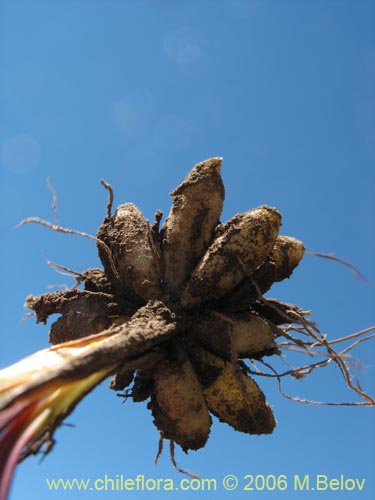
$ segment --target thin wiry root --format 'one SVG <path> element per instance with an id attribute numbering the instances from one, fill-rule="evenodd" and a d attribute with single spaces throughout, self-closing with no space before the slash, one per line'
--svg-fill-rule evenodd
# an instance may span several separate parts
<path id="1" fill-rule="evenodd" d="M 48 259 L 46 264 L 55 269 L 56 269 L 57 273 L 63 276 L 75 277 L 75 282 L 72 287 L 69 287 L 72 289 L 77 288 L 84 280 L 84 278 L 82 274 L 67 267 L 56 263 Z M 68 287 L 65 288 L 68 289 Z"/>
<path id="2" fill-rule="evenodd" d="M 52 194 L 52 207 L 54 215 L 55 224 L 58 225 L 59 225 L 58 213 L 57 208 L 57 194 L 55 189 L 49 177 L 46 180 L 47 187 L 48 187 Z"/>
<path id="3" fill-rule="evenodd" d="M 312 329 L 310 323 L 306 322 L 303 328 L 288 326 L 284 328 L 280 328 L 281 334 L 288 342 L 278 342 L 278 348 L 302 352 L 311 356 L 325 356 L 324 360 L 290 369 L 279 374 L 272 365 L 261 360 L 258 360 L 271 371 L 271 373 L 265 372 L 258 369 L 251 369 L 247 366 L 247 370 L 250 374 L 267 377 L 276 378 L 278 382 L 279 392 L 288 399 L 307 404 L 311 404 L 337 406 L 375 406 L 375 400 L 363 391 L 356 377 L 353 373 L 355 367 L 348 353 L 361 343 L 375 338 L 375 333 L 367 334 L 371 332 L 375 331 L 375 326 L 363 330 L 340 338 L 328 341 L 326 335 L 322 334 L 316 326 Z M 281 378 L 289 376 L 299 379 L 304 377 L 316 369 L 326 367 L 332 362 L 336 363 L 340 370 L 342 375 L 346 382 L 349 389 L 353 391 L 365 401 L 361 402 L 327 402 L 313 401 L 291 396 L 284 392 L 281 387 Z M 339 352 L 331 347 L 334 344 L 339 344 L 349 340 L 355 340 L 351 344 Z M 288 332 L 295 331 L 305 337 L 303 339 L 293 336 Z M 256 366 L 255 361 L 253 361 L 253 366 Z"/>
<path id="4" fill-rule="evenodd" d="M 132 398 L 133 394 L 132 393 L 132 389 L 128 389 L 121 393 L 116 393 L 116 396 L 123 399 L 122 403 L 125 403 L 128 399 Z"/>
<path id="5" fill-rule="evenodd" d="M 359 395 L 364 399 L 371 405 L 375 405 L 375 401 L 358 387 L 353 384 L 350 375 L 349 368 L 345 362 L 344 357 L 337 352 L 330 345 L 327 341 L 325 336 L 321 334 L 319 330 L 315 333 L 309 326 L 310 325 L 305 325 L 306 330 L 310 335 L 316 342 L 315 346 L 325 347 L 328 357 L 336 363 L 340 370 L 347 383 L 348 387 Z"/>
<path id="6" fill-rule="evenodd" d="M 17 227 L 31 223 L 35 223 L 46 227 L 53 231 L 81 236 L 95 241 L 103 248 L 108 257 L 110 263 L 111 269 L 117 279 L 120 280 L 120 277 L 113 260 L 112 254 L 108 246 L 101 240 L 94 236 L 84 232 L 63 227 L 57 224 L 53 224 L 46 220 L 36 217 L 30 217 L 23 220 L 15 226 Z"/>
<path id="7" fill-rule="evenodd" d="M 293 401 L 305 404 L 317 405 L 334 406 L 375 406 L 375 401 L 367 395 L 366 398 L 369 401 L 361 402 L 323 402 L 299 398 L 288 394 L 283 391 L 281 385 L 281 380 L 279 375 L 269 363 L 261 362 L 266 366 L 272 371 L 277 379 L 278 383 L 278 389 L 280 393 L 286 398 Z"/>
<path id="8" fill-rule="evenodd" d="M 62 291 L 66 291 L 71 289 L 65 284 L 51 284 L 46 288 L 49 290 Z"/>
<path id="9" fill-rule="evenodd" d="M 327 254 L 319 252 L 315 252 L 307 251 L 306 250 L 305 255 L 311 255 L 335 261 L 351 269 L 355 278 L 358 278 L 368 284 L 369 283 L 367 279 L 355 266 L 344 260 L 335 256 L 332 254 Z"/>
<path id="10" fill-rule="evenodd" d="M 154 464 L 156 465 L 162 453 L 163 449 L 163 445 L 164 439 L 163 434 L 164 433 L 160 432 L 159 437 L 158 448 L 157 453 L 154 460 Z"/>
<path id="11" fill-rule="evenodd" d="M 174 467 L 177 471 L 190 477 L 195 479 L 199 479 L 199 475 L 190 472 L 179 467 L 175 459 L 175 442 L 172 440 L 170 440 L 170 458 Z"/>
<path id="12" fill-rule="evenodd" d="M 112 186 L 108 183 L 102 179 L 101 178 L 100 182 L 108 192 L 108 202 L 106 207 L 107 213 L 107 217 L 110 218 L 111 218 L 112 209 L 114 197 L 113 190 Z"/>
<path id="13" fill-rule="evenodd" d="M 173 440 L 169 440 L 170 448 L 170 458 L 174 468 L 180 473 L 184 474 L 190 477 L 195 479 L 199 479 L 199 475 L 190 472 L 186 470 L 180 468 L 177 463 L 175 457 L 175 443 Z M 157 453 L 154 460 L 154 464 L 156 465 L 163 451 L 164 437 L 163 433 L 161 432 L 160 431 Z"/>

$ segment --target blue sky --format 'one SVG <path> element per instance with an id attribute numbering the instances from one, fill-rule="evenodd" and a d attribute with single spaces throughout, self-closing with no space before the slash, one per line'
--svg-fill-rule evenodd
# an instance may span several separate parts
<path id="1" fill-rule="evenodd" d="M 3 367 L 47 345 L 48 328 L 23 320 L 25 296 L 45 292 L 49 285 L 73 283 L 46 265 L 47 258 L 78 271 L 99 265 L 94 242 L 77 237 L 53 233 L 36 225 L 13 229 L 22 218 L 33 215 L 52 219 L 51 197 L 44 180 L 50 177 L 57 191 L 60 224 L 94 234 L 105 214 L 106 194 L 99 182 L 102 177 L 114 186 L 116 204 L 131 200 L 151 219 L 158 208 L 168 213 L 171 192 L 196 162 L 212 156 L 222 156 L 226 198 L 222 220 L 261 204 L 276 206 L 283 215 L 282 232 L 303 239 L 309 251 L 331 252 L 361 268 L 371 285 L 354 280 L 349 270 L 333 262 L 307 256 L 290 281 L 275 286 L 269 294 L 312 310 L 315 322 L 333 338 L 374 325 L 374 269 L 375 53 L 375 3 L 364 0 L 279 1 L 213 0 L 179 2 L 170 0 L 46 1 L 0 0 L 0 108 L 1 292 L 0 313 L 2 317 L 0 363 Z M 372 498 L 375 492 L 373 447 L 374 439 L 374 410 L 369 408 L 339 408 L 301 405 L 280 397 L 274 382 L 262 378 L 260 382 L 279 422 L 272 436 L 247 436 L 215 421 L 207 448 L 187 455 L 176 453 L 180 466 L 220 482 L 227 473 L 239 476 L 241 486 L 230 495 L 235 498 L 310 497 L 289 487 L 286 492 L 243 491 L 245 474 L 286 474 L 292 483 L 293 474 L 323 474 L 367 479 L 363 493 L 340 492 L 340 498 Z M 18 468 L 10 499 L 36 498 L 70 498 L 73 493 L 49 492 L 44 479 L 137 476 L 182 479 L 171 467 L 167 452 L 154 467 L 158 436 L 145 404 L 122 404 L 105 382 L 85 399 L 67 421 L 76 427 L 63 427 L 56 433 L 57 448 L 41 462 L 38 457 L 29 459 Z M 293 395 L 330 401 L 354 400 L 334 366 L 284 386 Z M 374 342 L 361 345 L 354 354 L 363 388 L 375 395 Z M 219 488 L 217 492 L 166 492 L 168 498 L 215 498 L 230 494 Z M 125 492 L 89 493 L 90 498 L 116 497 Z M 126 492 L 130 498 L 149 498 L 152 493 Z M 337 497 L 337 492 L 318 492 L 319 498 Z"/>

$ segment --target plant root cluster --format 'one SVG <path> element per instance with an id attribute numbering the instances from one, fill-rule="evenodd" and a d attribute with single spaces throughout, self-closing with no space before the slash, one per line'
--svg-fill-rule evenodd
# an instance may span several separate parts
<path id="1" fill-rule="evenodd" d="M 363 397 L 365 404 L 374 404 L 373 400 L 352 382 L 345 359 L 307 318 L 309 313 L 292 304 L 287 304 L 264 296 L 274 283 L 290 277 L 304 255 L 304 244 L 293 237 L 280 235 L 281 215 L 275 208 L 264 205 L 234 216 L 224 224 L 220 222 L 224 198 L 224 188 L 220 173 L 221 158 L 212 158 L 196 165 L 181 184 L 171 193 L 173 201 L 169 214 L 160 228 L 162 213 L 157 212 L 155 221 L 151 226 L 133 203 L 121 204 L 112 215 L 113 194 L 110 185 L 102 183 L 110 193 L 106 216 L 95 237 L 103 268 L 76 273 L 77 283 L 84 287 L 27 297 L 26 307 L 35 312 L 37 321 L 44 323 L 51 314 L 59 313 L 59 318 L 51 325 L 49 340 L 53 344 L 74 340 L 129 323 L 140 308 L 157 300 L 175 313 L 174 319 L 178 324 L 177 334 L 167 338 L 151 349 L 148 363 L 117 365 L 110 387 L 136 402 L 146 401 L 161 436 L 179 445 L 185 451 L 198 449 L 204 446 L 209 436 L 213 415 L 238 431 L 250 434 L 271 434 L 276 426 L 273 412 L 253 375 L 281 377 L 264 358 L 280 355 L 281 350 L 295 348 L 312 356 L 319 348 L 326 351 L 325 361 L 290 370 L 289 375 L 299 378 L 333 361 L 338 364 L 349 386 Z M 37 219 L 28 219 L 23 222 L 39 222 L 55 230 L 70 231 Z M 270 370 L 264 371 L 256 367 L 260 362 Z"/>

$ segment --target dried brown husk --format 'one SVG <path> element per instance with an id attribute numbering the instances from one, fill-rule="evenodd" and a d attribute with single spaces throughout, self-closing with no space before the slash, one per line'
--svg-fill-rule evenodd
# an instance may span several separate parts
<path id="1" fill-rule="evenodd" d="M 256 313 L 246 312 L 226 315 L 212 311 L 208 311 L 199 315 L 194 321 L 190 330 L 193 338 L 203 346 L 223 358 L 229 360 L 233 359 L 233 357 L 246 358 L 257 358 L 267 355 L 271 355 L 277 353 L 277 347 L 275 341 L 275 328 L 271 327 L 270 323 L 266 321 Z"/>
<path id="2" fill-rule="evenodd" d="M 299 264 L 303 257 L 305 249 L 304 244 L 297 239 L 289 236 L 284 236 L 280 235 L 276 240 L 273 248 L 269 256 L 270 261 L 274 262 L 276 266 L 276 274 L 275 281 L 278 282 L 290 277 L 294 270 Z"/>
<path id="3" fill-rule="evenodd" d="M 102 331 L 107 329 L 111 326 L 112 322 L 108 317 L 103 315 L 82 313 L 81 312 L 73 310 L 59 318 L 52 324 L 49 333 L 49 342 L 52 344 L 56 344 L 85 337 L 86 336 L 100 333 Z"/>
<path id="4" fill-rule="evenodd" d="M 109 388 L 116 391 L 122 391 L 132 383 L 134 376 L 134 371 L 132 370 L 123 369 L 116 373 L 111 380 Z"/>
<path id="5" fill-rule="evenodd" d="M 114 290 L 103 269 L 95 268 L 89 268 L 79 275 L 79 281 L 83 281 L 85 290 L 110 294 L 113 294 Z"/>
<path id="6" fill-rule="evenodd" d="M 161 232 L 163 255 L 163 279 L 164 289 L 170 293 L 176 293 L 184 283 L 210 244 L 222 210 L 224 198 L 224 186 L 220 174 L 221 158 L 212 158 L 195 165 L 184 181 L 172 193 L 173 203 L 169 214 L 164 224 Z"/>
<path id="7" fill-rule="evenodd" d="M 141 298 L 145 301 L 160 296 L 161 273 L 160 258 L 156 244 L 153 240 L 149 225 L 138 208 L 133 203 L 126 203 L 119 206 L 111 218 L 107 217 L 98 230 L 97 237 L 106 244 L 112 254 L 112 263 L 102 245 L 98 244 L 98 251 L 107 275 L 116 288 L 122 288 L 124 294 L 133 299 Z M 113 266 L 116 268 L 119 278 L 114 274 Z"/>
<path id="8" fill-rule="evenodd" d="M 269 299 L 262 298 L 262 300 L 256 301 L 251 307 L 264 318 L 273 324 L 278 325 L 297 323 L 303 324 L 305 322 L 305 318 L 311 314 L 311 311 L 305 311 L 296 305 L 294 304 L 285 303 L 274 298 L 267 298 Z"/>
<path id="9" fill-rule="evenodd" d="M 220 421 L 225 422 L 238 431 L 250 434 L 268 434 L 272 433 L 276 424 L 271 407 L 266 402 L 264 394 L 254 381 L 238 367 L 208 351 L 198 346 L 194 345 L 189 348 L 189 354 L 201 384 L 208 408 Z"/>
<path id="10" fill-rule="evenodd" d="M 153 386 L 153 376 L 151 370 L 138 370 L 136 373 L 132 390 L 132 398 L 134 402 L 142 402 L 148 399 L 151 394 L 151 390 Z"/>
<path id="11" fill-rule="evenodd" d="M 275 282 L 278 282 L 290 277 L 294 270 L 298 265 L 303 257 L 305 248 L 302 242 L 292 237 L 279 235 L 276 239 L 274 246 L 262 265 L 250 276 L 246 277 L 234 290 L 220 301 L 220 305 L 227 311 L 238 311 L 246 309 L 254 303 L 259 297 L 267 292 Z"/>
<path id="12" fill-rule="evenodd" d="M 195 450 L 204 446 L 208 438 L 211 425 L 211 418 L 208 411 L 202 389 L 191 364 L 185 352 L 179 347 L 175 347 L 170 353 L 169 359 L 166 359 L 159 364 L 153 374 L 153 385 L 151 401 L 148 405 L 152 412 L 154 419 L 154 423 L 161 432 L 163 437 L 172 440 L 180 445 L 184 451 L 191 449 Z"/>
<path id="13" fill-rule="evenodd" d="M 74 288 L 68 290 L 43 294 L 36 297 L 31 295 L 27 297 L 25 307 L 34 311 L 38 322 L 46 322 L 49 316 L 58 313 L 62 315 L 51 326 L 49 334 L 49 339 L 50 343 L 55 344 L 81 338 L 90 335 L 99 333 L 103 330 L 108 328 L 112 325 L 119 325 L 129 320 L 132 315 L 136 310 L 134 306 L 124 299 L 118 299 L 114 295 L 101 292 L 94 292 L 86 290 L 79 290 Z"/>
<path id="14" fill-rule="evenodd" d="M 215 239 L 197 266 L 182 293 L 181 304 L 188 309 L 201 304 L 203 302 L 209 302 L 217 300 L 232 290 L 247 276 L 251 276 L 254 272 L 264 261 L 271 251 L 273 247 L 278 234 L 281 222 L 281 215 L 276 209 L 266 206 L 262 206 L 242 214 L 237 215 L 221 226 Z"/>

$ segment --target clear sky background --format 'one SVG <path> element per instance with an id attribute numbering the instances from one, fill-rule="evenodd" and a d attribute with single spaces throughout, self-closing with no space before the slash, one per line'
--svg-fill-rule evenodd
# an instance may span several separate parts
<path id="1" fill-rule="evenodd" d="M 94 242 L 82 238 L 57 234 L 39 226 L 13 227 L 27 215 L 52 219 L 51 196 L 44 181 L 49 176 L 57 190 L 60 224 L 94 234 L 105 214 L 107 194 L 98 182 L 102 177 L 114 186 L 116 204 L 131 200 L 151 219 L 157 208 L 168 214 L 171 191 L 197 162 L 212 156 L 224 156 L 222 175 L 227 189 L 223 220 L 263 203 L 278 207 L 283 215 L 282 232 L 300 238 L 310 251 L 331 252 L 361 268 L 371 285 L 355 280 L 347 267 L 308 255 L 290 280 L 273 288 L 270 295 L 314 311 L 312 317 L 331 338 L 353 333 L 374 324 L 374 287 L 375 41 L 375 2 L 363 0 L 280 1 L 206 0 L 183 2 L 169 0 L 47 1 L 0 0 L 0 172 L 1 368 L 47 345 L 48 326 L 36 325 L 33 319 L 23 321 L 25 296 L 46 292 L 49 285 L 74 283 L 47 266 L 47 258 L 78 271 L 99 265 Z M 260 379 L 261 384 L 279 422 L 273 435 L 260 437 L 241 434 L 215 420 L 206 448 L 188 455 L 176 452 L 180 466 L 218 481 L 218 492 L 49 492 L 44 479 L 138 476 L 181 479 L 164 452 L 156 468 L 153 463 L 159 437 L 145 404 L 121 403 L 105 382 L 81 403 L 67 421 L 75 426 L 59 428 L 56 449 L 42 461 L 31 457 L 18 468 L 11 492 L 11 500 L 59 498 L 185 498 L 310 498 L 315 494 L 293 492 L 293 474 L 326 474 L 330 477 L 366 478 L 364 492 L 315 492 L 316 498 L 374 498 L 374 410 L 370 408 L 341 408 L 301 405 L 279 396 L 275 381 Z M 359 401 L 349 390 L 334 366 L 302 380 L 286 382 L 285 388 L 293 395 L 327 401 Z M 245 474 L 286 474 L 291 484 L 286 492 L 243 491 Z M 374 342 L 361 345 L 353 354 L 363 388 L 375 395 Z M 225 474 L 236 474 L 241 482 L 238 490 L 227 494 L 219 484 Z"/>

